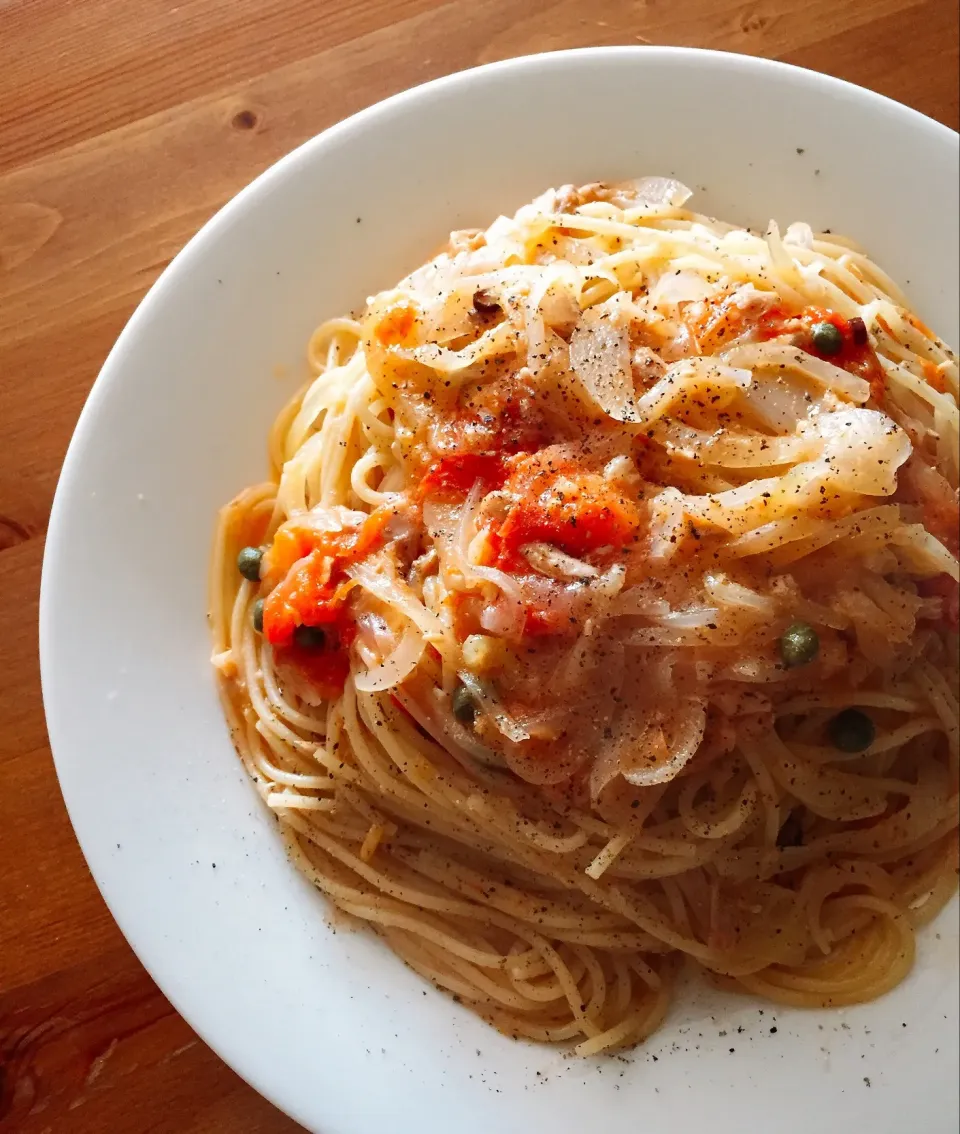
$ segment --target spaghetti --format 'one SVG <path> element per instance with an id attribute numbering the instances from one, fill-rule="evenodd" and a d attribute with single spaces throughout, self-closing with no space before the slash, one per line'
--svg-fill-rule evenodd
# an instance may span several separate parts
<path id="1" fill-rule="evenodd" d="M 221 512 L 212 567 L 213 655 L 235 744 L 300 869 L 344 913 L 371 925 L 412 968 L 509 1034 L 595 1053 L 639 1042 L 662 1022 L 684 959 L 721 984 L 792 1005 L 846 1005 L 882 995 L 911 969 L 915 933 L 956 891 L 960 724 L 957 667 L 958 371 L 954 355 L 911 311 L 895 284 L 850 241 L 797 224 L 757 234 L 687 210 L 689 191 L 673 180 L 650 178 L 625 185 L 553 189 L 485 231 L 454 232 L 445 252 L 369 303 L 361 321 L 337 318 L 318 327 L 308 347 L 314 378 L 279 415 L 270 437 L 271 479 L 242 493 Z"/>

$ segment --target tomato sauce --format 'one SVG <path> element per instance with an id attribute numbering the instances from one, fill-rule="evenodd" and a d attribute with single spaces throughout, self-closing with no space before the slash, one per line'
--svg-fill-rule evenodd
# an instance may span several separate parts
<path id="1" fill-rule="evenodd" d="M 505 459 L 499 454 L 491 452 L 463 452 L 445 457 L 431 466 L 421 481 L 417 490 L 418 498 L 461 499 L 468 494 L 476 482 L 480 481 L 487 492 L 501 487 L 506 475 Z"/>
<path id="2" fill-rule="evenodd" d="M 345 573 L 345 567 L 365 557 L 382 544 L 384 526 L 392 513 L 384 508 L 372 513 L 360 528 L 335 532 L 321 532 L 292 523 L 279 528 L 269 553 L 269 574 L 284 572 L 282 580 L 270 590 L 263 602 L 263 633 L 272 646 L 285 649 L 289 658 L 320 686 L 328 687 L 338 673 L 345 679 L 349 667 L 345 651 L 355 632 L 346 610 L 347 599 L 355 584 Z M 299 648 L 295 643 L 296 629 L 301 626 L 330 629 L 330 644 L 321 650 Z M 341 654 L 341 661 L 330 660 Z"/>
<path id="3" fill-rule="evenodd" d="M 524 544 L 536 542 L 548 543 L 573 556 L 580 557 L 604 547 L 619 549 L 632 541 L 640 525 L 638 509 L 598 474 L 579 469 L 573 464 L 544 463 L 534 454 L 515 459 L 504 488 L 518 497 L 494 535 L 498 551 L 498 565 L 510 568 Z"/>

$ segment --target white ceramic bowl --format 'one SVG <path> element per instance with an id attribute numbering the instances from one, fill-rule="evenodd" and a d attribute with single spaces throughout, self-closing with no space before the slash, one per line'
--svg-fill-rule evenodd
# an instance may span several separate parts
<path id="1" fill-rule="evenodd" d="M 265 472 L 265 433 L 277 409 L 302 379 L 305 340 L 318 320 L 355 306 L 427 257 L 452 227 L 483 224 L 550 185 L 661 172 L 701 188 L 696 207 L 745 223 L 802 219 L 857 237 L 910 293 L 918 310 L 947 340 L 957 344 L 957 135 L 896 103 L 831 79 L 757 59 L 685 50 L 615 48 L 530 57 L 463 73 L 394 97 L 325 132 L 279 162 L 223 209 L 176 258 L 136 312 L 107 361 L 83 412 L 65 463 L 50 525 L 43 576 L 40 632 L 44 701 L 62 789 L 81 845 L 106 901 L 141 960 L 186 1019 L 243 1077 L 308 1128 L 328 1134 L 549 1134 L 780 1131 L 954 1131 L 957 1112 L 957 906 L 924 935 L 917 970 L 903 986 L 878 1003 L 841 1013 L 774 1012 L 769 1005 L 690 992 L 655 1039 L 625 1061 L 570 1061 L 554 1050 L 509 1042 L 421 981 L 371 935 L 330 931 L 323 902 L 286 861 L 272 823 L 242 773 L 222 720 L 209 663 L 205 583 L 215 511 L 230 495 Z"/>

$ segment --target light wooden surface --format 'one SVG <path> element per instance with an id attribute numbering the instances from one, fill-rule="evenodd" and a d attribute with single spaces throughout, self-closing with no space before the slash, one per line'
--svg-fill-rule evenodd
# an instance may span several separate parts
<path id="1" fill-rule="evenodd" d="M 405 87 L 475 64 L 536 51 L 597 44 L 685 44 L 765 55 L 834 74 L 888 94 L 956 128 L 958 116 L 957 0 L 382 0 L 0 0 L 0 1130 L 23 1134 L 286 1133 L 299 1129 L 246 1086 L 188 1029 L 133 957 L 98 894 L 74 839 L 57 787 L 42 714 L 36 643 L 36 615 L 44 533 L 60 465 L 80 408 L 108 349 L 144 292 L 187 238 L 233 193 L 287 150 L 349 113 Z M 718 123 L 718 129 L 749 130 L 749 124 Z"/>

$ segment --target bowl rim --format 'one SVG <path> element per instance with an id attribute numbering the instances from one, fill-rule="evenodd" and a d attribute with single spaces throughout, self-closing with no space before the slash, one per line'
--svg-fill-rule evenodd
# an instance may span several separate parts
<path id="1" fill-rule="evenodd" d="M 64 517 L 72 482 L 82 461 L 103 400 L 112 386 L 121 381 L 127 353 L 162 296 L 177 285 L 180 275 L 201 259 L 207 246 L 244 211 L 250 201 L 267 193 L 272 185 L 296 174 L 298 166 L 311 160 L 316 151 L 395 112 L 484 78 L 527 70 L 562 69 L 577 59 L 626 59 L 641 67 L 654 59 L 686 66 L 701 60 L 728 71 L 753 71 L 775 82 L 812 83 L 831 88 L 836 96 L 872 104 L 876 111 L 894 116 L 938 138 L 939 144 L 960 148 L 960 134 L 950 127 L 887 96 L 834 76 L 782 61 L 730 51 L 681 46 L 623 45 L 587 47 L 527 54 L 456 71 L 403 90 L 364 108 L 316 133 L 272 163 L 216 210 L 181 248 L 142 297 L 106 357 L 86 397 L 61 466 L 47 527 L 39 596 L 38 637 L 42 698 L 50 748 L 62 797 L 78 844 L 101 896 L 126 941 L 155 984 L 191 1028 L 238 1076 L 285 1114 L 309 1128 L 310 1119 L 283 1091 L 279 1083 L 264 1078 L 253 1055 L 246 1059 L 223 1054 L 213 1021 L 155 974 L 153 938 L 128 917 L 108 882 L 100 881 L 97 853 L 82 833 L 60 776 L 69 742 L 67 722 L 59 714 L 59 680 L 54 659 L 56 647 L 51 622 L 55 566 L 64 556 Z"/>

